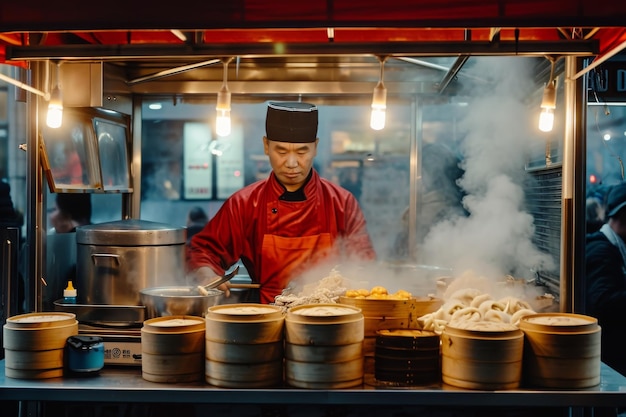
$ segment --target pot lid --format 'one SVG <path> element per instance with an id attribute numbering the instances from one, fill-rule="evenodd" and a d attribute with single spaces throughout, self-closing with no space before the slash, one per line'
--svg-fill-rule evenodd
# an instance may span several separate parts
<path id="1" fill-rule="evenodd" d="M 100 245 L 131 246 L 157 246 L 177 244 L 184 244 L 186 240 L 186 231 L 184 227 L 178 227 L 166 224 L 136 219 L 123 220 L 82 226 L 76 228 L 76 238 L 77 244 Z"/>

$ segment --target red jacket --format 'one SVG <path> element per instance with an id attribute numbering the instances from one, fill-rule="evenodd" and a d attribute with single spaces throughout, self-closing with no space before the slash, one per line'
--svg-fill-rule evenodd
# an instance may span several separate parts
<path id="1" fill-rule="evenodd" d="M 202 266 L 208 266 L 219 275 L 241 258 L 253 281 L 261 284 L 261 302 L 272 302 L 292 278 L 324 258 L 335 256 L 339 260 L 375 260 L 375 253 L 367 231 L 365 219 L 356 199 L 350 192 L 321 177 L 313 170 L 310 180 L 304 186 L 305 201 L 286 201 L 280 198 L 286 192 L 272 172 L 269 178 L 250 185 L 233 194 L 201 231 L 191 239 L 188 256 L 188 268 L 192 271 Z M 306 252 L 299 248 L 302 242 L 312 250 Z M 327 248 L 325 242 L 330 242 L 332 249 Z"/>

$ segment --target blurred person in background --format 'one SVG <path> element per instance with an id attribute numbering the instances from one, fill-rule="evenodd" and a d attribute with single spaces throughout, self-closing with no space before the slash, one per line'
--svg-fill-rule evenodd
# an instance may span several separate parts
<path id="1" fill-rule="evenodd" d="M 607 190 L 605 186 L 601 184 L 596 185 L 591 185 L 588 189 L 586 201 L 586 233 L 592 233 L 600 229 L 606 221 L 606 206 Z"/>
<path id="2" fill-rule="evenodd" d="M 209 218 L 203 207 L 195 206 L 190 209 L 188 213 L 186 225 L 187 231 L 187 242 L 189 242 L 194 235 L 203 229 L 206 224 L 209 220 Z"/>
<path id="3" fill-rule="evenodd" d="M 0 180 L 0 226 L 5 227 L 12 227 L 21 228 L 23 225 L 23 215 L 14 208 L 13 202 L 11 196 L 11 189 L 9 184 Z"/>
<path id="4" fill-rule="evenodd" d="M 76 235 L 76 227 L 91 224 L 92 208 L 91 195 L 87 193 L 57 193 L 55 201 L 55 205 L 49 215 L 49 231 L 47 237 L 47 274 L 45 278 L 46 284 L 43 289 L 42 304 L 44 310 L 54 310 L 54 301 L 62 298 L 63 289 L 67 287 L 68 281 L 75 282 L 76 274 L 76 254 L 77 250 Z"/>
<path id="5" fill-rule="evenodd" d="M 65 184 L 83 184 L 83 168 L 81 160 L 73 140 L 69 140 L 63 146 L 62 157 L 58 158 L 58 161 L 52 164 L 51 169 L 53 175 L 58 183 Z"/>
<path id="6" fill-rule="evenodd" d="M 595 196 L 591 196 L 586 198 L 586 233 L 592 233 L 598 231 L 602 226 L 605 222 L 605 207 L 602 201 L 597 197 Z"/>
<path id="7" fill-rule="evenodd" d="M 373 260 L 376 256 L 366 226 L 365 218 L 354 195 L 340 186 L 320 177 L 313 165 L 317 150 L 318 111 L 316 106 L 300 102 L 269 103 L 266 118 L 266 134 L 263 138 L 264 152 L 268 156 L 272 170 L 269 177 L 243 188 L 228 198 L 202 231 L 191 239 L 188 268 L 202 285 L 213 282 L 240 259 L 248 271 L 252 282 L 260 284 L 259 302 L 272 303 L 294 277 L 325 260 Z M 219 288 L 229 295 L 228 285 L 222 284 Z"/>
<path id="8" fill-rule="evenodd" d="M 432 227 L 443 220 L 467 216 L 468 214 L 463 205 L 462 201 L 465 194 L 458 184 L 458 180 L 463 176 L 464 172 L 460 165 L 460 159 L 449 147 L 441 143 L 426 143 L 422 149 L 422 159 L 421 192 L 418 197 L 416 239 L 418 244 L 422 243 Z M 409 245 L 408 239 L 409 235 L 409 209 L 407 206 L 402 215 L 400 232 L 394 243 L 392 255 L 398 259 L 408 258 L 412 260 L 417 254 L 408 253 Z"/>
<path id="9" fill-rule="evenodd" d="M 17 273 L 18 278 L 12 282 L 17 282 L 18 289 L 17 298 L 18 306 L 22 306 L 24 298 L 24 281 L 22 275 L 23 250 L 24 240 L 22 237 L 22 227 L 24 223 L 23 214 L 15 209 L 13 203 L 11 196 L 11 188 L 9 184 L 0 179 L 0 228 L 4 229 L 13 228 L 17 228 L 17 242 L 11 242 L 8 237 L 8 233 L 6 239 L 8 243 L 16 244 L 15 248 L 21 248 L 17 255 L 17 270 L 10 269 L 7 278 L 11 277 L 12 273 Z M 9 248 L 2 241 L 2 248 L 3 252 L 0 256 L 0 268 L 7 267 L 1 263 L 10 253 L 5 253 L 5 250 Z M 4 352 L 1 352 L 0 359 L 4 357 Z M 6 282 L 1 285 L 7 285 Z"/>
<path id="10" fill-rule="evenodd" d="M 586 276 L 586 313 L 597 318 L 602 329 L 601 336 L 601 360 L 622 374 L 626 376 L 626 356 L 623 345 L 623 337 L 626 333 L 626 183 L 621 183 L 609 189 L 606 206 L 607 220 L 598 231 L 587 235 L 585 264 Z"/>
<path id="11" fill-rule="evenodd" d="M 91 217 L 92 213 L 91 198 L 90 194 L 76 193 L 60 193 L 56 195 L 55 206 L 49 216 L 50 224 L 55 233 L 62 233 L 75 232 L 76 227 L 91 224 Z"/>

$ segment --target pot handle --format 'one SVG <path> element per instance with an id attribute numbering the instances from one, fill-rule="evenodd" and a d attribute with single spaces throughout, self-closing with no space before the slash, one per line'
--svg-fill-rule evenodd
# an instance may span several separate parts
<path id="1" fill-rule="evenodd" d="M 120 264 L 119 255 L 115 254 L 99 253 L 93 253 L 95 254 L 91 254 L 92 261 L 95 266 L 99 266 L 99 259 L 108 259 L 111 263 L 113 262 L 117 264 L 118 267 Z"/>

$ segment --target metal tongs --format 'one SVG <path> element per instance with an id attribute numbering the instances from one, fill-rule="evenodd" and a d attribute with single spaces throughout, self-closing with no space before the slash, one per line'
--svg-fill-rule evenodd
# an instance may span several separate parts
<path id="1" fill-rule="evenodd" d="M 206 296 L 210 294 L 209 290 L 214 289 L 220 285 L 228 281 L 234 277 L 238 273 L 239 269 L 239 265 L 236 265 L 231 271 L 227 272 L 220 278 L 208 284 L 203 286 L 199 285 L 197 288 L 201 295 Z"/>

